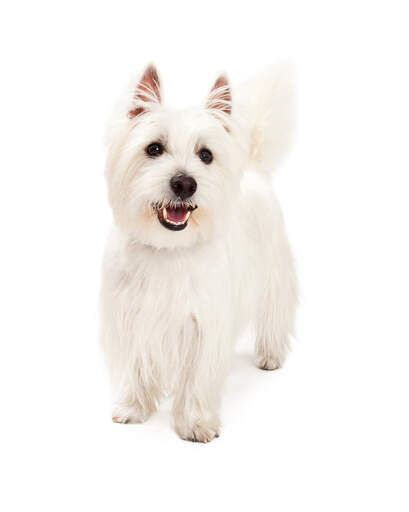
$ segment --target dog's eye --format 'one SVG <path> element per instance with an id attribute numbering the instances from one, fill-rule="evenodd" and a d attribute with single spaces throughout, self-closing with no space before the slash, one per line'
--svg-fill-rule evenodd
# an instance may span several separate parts
<path id="1" fill-rule="evenodd" d="M 204 148 L 200 150 L 198 154 L 199 158 L 206 164 L 210 164 L 212 162 L 213 158 L 211 151 L 205 148 Z"/>
<path id="2" fill-rule="evenodd" d="M 157 142 L 153 143 L 151 143 L 151 144 L 147 146 L 146 151 L 147 154 L 152 157 L 160 156 L 163 152 L 164 149 L 162 144 Z"/>

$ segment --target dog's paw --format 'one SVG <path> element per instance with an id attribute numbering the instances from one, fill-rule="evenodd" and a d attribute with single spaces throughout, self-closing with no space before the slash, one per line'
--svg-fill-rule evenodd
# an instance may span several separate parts
<path id="1" fill-rule="evenodd" d="M 215 438 L 219 437 L 219 426 L 218 422 L 198 422 L 190 426 L 177 426 L 176 431 L 181 439 L 188 441 L 193 442 L 207 443 L 211 441 Z"/>
<path id="2" fill-rule="evenodd" d="M 147 416 L 142 413 L 136 406 L 114 405 L 112 412 L 112 421 L 115 423 L 120 423 L 124 424 L 133 423 L 141 423 L 147 420 Z"/>
<path id="3" fill-rule="evenodd" d="M 274 370 L 281 368 L 282 364 L 281 363 L 277 358 L 270 356 L 262 355 L 264 356 L 257 356 L 256 359 L 256 363 L 258 367 L 260 369 L 269 371 Z"/>

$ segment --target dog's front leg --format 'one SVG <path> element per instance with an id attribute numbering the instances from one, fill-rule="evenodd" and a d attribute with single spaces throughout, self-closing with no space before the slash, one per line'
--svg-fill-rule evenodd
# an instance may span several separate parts
<path id="1" fill-rule="evenodd" d="M 156 409 L 161 397 L 161 392 L 157 386 L 150 382 L 152 379 L 143 378 L 140 370 L 134 370 L 132 377 L 128 376 L 123 377 L 120 384 L 117 384 L 117 388 L 114 393 L 114 403 L 112 413 L 112 420 L 116 423 L 141 423 L 147 420 Z"/>
<path id="2" fill-rule="evenodd" d="M 206 443 L 219 436 L 220 421 L 218 415 L 218 410 L 220 402 L 220 394 L 226 371 L 226 362 L 228 358 L 223 354 L 223 347 L 218 339 L 210 339 L 197 331 L 189 342 L 189 346 L 184 359 L 180 380 L 177 386 L 173 406 L 173 412 L 176 431 L 181 438 L 189 441 Z"/>
<path id="3" fill-rule="evenodd" d="M 182 439 L 195 442 L 201 442 L 206 443 L 219 436 L 219 431 L 220 423 L 217 412 L 219 397 L 219 391 L 214 388 L 211 383 L 199 382 L 194 375 L 194 368 L 187 370 L 188 374 L 181 382 L 178 389 L 174 400 L 173 411 L 175 423 L 175 430 Z"/>

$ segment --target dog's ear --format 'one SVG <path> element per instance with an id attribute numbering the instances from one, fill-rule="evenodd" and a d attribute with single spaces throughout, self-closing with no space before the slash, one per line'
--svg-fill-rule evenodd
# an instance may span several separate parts
<path id="1" fill-rule="evenodd" d="M 232 106 L 232 102 L 231 91 L 229 83 L 227 78 L 224 74 L 218 77 L 213 86 L 208 97 L 206 107 L 207 109 L 216 110 L 223 112 L 226 114 L 231 114 Z"/>
<path id="2" fill-rule="evenodd" d="M 156 68 L 153 64 L 149 64 L 144 71 L 134 92 L 133 101 L 135 106 L 128 111 L 128 117 L 132 119 L 142 114 L 155 104 L 161 104 L 161 99 L 160 80 Z"/>

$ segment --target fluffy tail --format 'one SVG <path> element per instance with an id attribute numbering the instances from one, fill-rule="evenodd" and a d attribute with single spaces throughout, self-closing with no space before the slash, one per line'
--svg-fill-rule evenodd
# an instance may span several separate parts
<path id="1" fill-rule="evenodd" d="M 265 72 L 261 73 L 239 87 L 236 91 L 235 100 L 240 114 L 246 123 L 250 142 L 250 159 L 259 168 L 270 173 L 276 169 L 286 154 L 292 142 L 294 127 L 294 109 L 293 71 L 291 62 L 283 62 L 275 65 Z"/>

